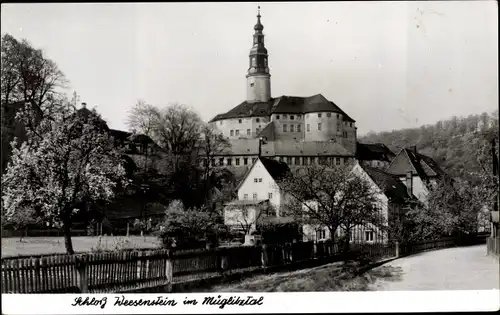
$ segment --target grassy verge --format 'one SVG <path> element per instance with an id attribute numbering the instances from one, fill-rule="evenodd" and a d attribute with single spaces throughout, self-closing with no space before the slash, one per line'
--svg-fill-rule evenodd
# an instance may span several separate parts
<path id="1" fill-rule="evenodd" d="M 396 268 L 384 265 L 367 271 L 361 274 L 357 272 L 359 266 L 355 264 L 346 264 L 338 262 L 313 268 L 305 269 L 297 271 L 277 273 L 268 275 L 260 275 L 249 278 L 239 282 L 215 286 L 207 290 L 213 292 L 294 292 L 299 291 L 303 292 L 318 291 L 364 291 L 375 290 L 374 283 L 381 278 L 394 281 L 400 280 L 402 271 Z"/>
<path id="2" fill-rule="evenodd" d="M 2 238 L 2 257 L 14 256 L 37 255 L 43 254 L 62 253 L 66 253 L 63 237 L 25 237 L 21 242 L 19 238 Z M 151 236 L 144 237 L 138 236 L 104 236 L 100 239 L 96 236 L 81 236 L 72 238 L 74 250 L 77 252 L 86 252 L 96 248 L 111 250 L 118 246 L 122 248 L 158 248 L 158 238 Z"/>

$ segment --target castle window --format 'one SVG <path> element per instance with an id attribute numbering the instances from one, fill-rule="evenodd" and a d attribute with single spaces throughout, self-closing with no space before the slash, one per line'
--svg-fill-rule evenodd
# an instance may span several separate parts
<path id="1" fill-rule="evenodd" d="M 295 157 L 295 165 L 300 165 L 300 157 Z"/>
<path id="2" fill-rule="evenodd" d="M 327 117 L 330 118 L 331 117 L 331 113 L 327 113 Z"/>
<path id="3" fill-rule="evenodd" d="M 268 199 L 272 199 L 272 193 L 268 193 Z"/>
<path id="4" fill-rule="evenodd" d="M 238 136 L 239 136 L 239 130 L 235 130 L 235 135 Z"/>
<path id="5" fill-rule="evenodd" d="M 303 164 L 302 162 L 303 165 L 308 165 L 308 157 L 303 157 L 302 160 Z"/>
<path id="6" fill-rule="evenodd" d="M 220 158 L 219 161 L 219 165 L 222 166 L 224 165 L 224 158 Z"/>
<path id="7" fill-rule="evenodd" d="M 280 119 L 280 115 L 276 115 L 276 120 L 279 120 Z"/>
<path id="8" fill-rule="evenodd" d="M 340 158 L 338 157 L 336 157 L 336 165 L 340 165 Z"/>
<path id="9" fill-rule="evenodd" d="M 297 115 L 297 119 L 301 119 L 301 115 L 299 115 L 301 114 Z"/>
<path id="10" fill-rule="evenodd" d="M 242 119 L 239 119 L 238 122 L 239 123 L 241 124 L 242 123 Z"/>
<path id="11" fill-rule="evenodd" d="M 287 115 L 285 113 L 283 116 L 283 119 L 287 119 Z"/>
<path id="12" fill-rule="evenodd" d="M 320 123 L 318 123 L 318 130 L 321 131 L 322 124 Z"/>
<path id="13" fill-rule="evenodd" d="M 235 163 L 238 167 L 240 164 L 240 158 L 236 158 L 235 161 Z"/>
<path id="14" fill-rule="evenodd" d="M 284 124 L 283 127 L 283 132 L 287 132 L 287 124 Z"/>
<path id="15" fill-rule="evenodd" d="M 227 165 L 230 166 L 232 165 L 232 160 L 233 159 L 229 158 L 227 160 Z"/>
<path id="16" fill-rule="evenodd" d="M 260 118 L 256 118 L 256 122 L 259 123 L 260 122 Z"/>
<path id="17" fill-rule="evenodd" d="M 253 200 L 257 200 L 257 193 L 253 193 Z"/>
<path id="18" fill-rule="evenodd" d="M 291 166 L 292 162 L 292 157 L 287 157 L 287 164 L 290 164 Z"/>
<path id="19" fill-rule="evenodd" d="M 307 131 L 311 131 L 311 125 L 307 124 Z"/>
<path id="20" fill-rule="evenodd" d="M 298 124 L 297 127 L 297 132 L 301 132 L 301 124 Z"/>
<path id="21" fill-rule="evenodd" d="M 340 114 L 337 114 L 337 118 L 340 118 Z"/>
<path id="22" fill-rule="evenodd" d="M 248 158 L 243 158 L 243 164 L 246 165 L 248 164 Z"/>
<path id="23" fill-rule="evenodd" d="M 318 118 L 321 118 L 322 116 L 322 114 L 320 113 L 318 113 Z"/>
<path id="24" fill-rule="evenodd" d="M 230 136 L 234 136 L 234 130 L 230 130 Z"/>
<path id="25" fill-rule="evenodd" d="M 294 132 L 294 125 L 290 125 L 290 132 Z"/>
<path id="26" fill-rule="evenodd" d="M 294 120 L 294 115 L 290 115 L 290 120 Z"/>

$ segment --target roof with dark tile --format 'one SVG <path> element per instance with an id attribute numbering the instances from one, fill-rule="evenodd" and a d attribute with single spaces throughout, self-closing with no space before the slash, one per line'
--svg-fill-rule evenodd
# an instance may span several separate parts
<path id="1" fill-rule="evenodd" d="M 387 171 L 393 174 L 401 176 L 406 175 L 409 171 L 413 171 L 417 173 L 417 175 L 423 179 L 426 179 L 434 177 L 447 176 L 447 173 L 441 168 L 438 165 L 431 157 L 418 153 L 415 147 L 411 147 L 409 148 L 404 148 L 398 153 L 398 157 L 401 155 L 405 155 L 410 163 L 413 169 L 409 169 L 402 164 L 396 165 L 391 163 L 388 168 Z"/>
<path id="2" fill-rule="evenodd" d="M 317 94 L 309 97 L 283 96 L 269 100 L 268 102 L 254 102 L 250 103 L 245 101 L 223 114 L 219 114 L 212 119 L 211 122 L 224 119 L 243 117 L 268 116 L 274 113 L 302 113 L 304 114 L 312 112 L 333 112 L 343 114 L 343 121 L 356 122 L 334 103 L 328 100 L 322 94 Z"/>
<path id="3" fill-rule="evenodd" d="M 287 141 L 280 140 L 276 141 L 268 141 L 262 144 L 261 151 L 261 156 L 345 156 L 349 157 L 354 155 L 343 147 L 340 143 L 334 142 L 312 141 Z M 259 139 L 239 139 L 237 140 L 229 140 L 230 146 L 224 150 L 224 155 L 242 156 L 245 155 L 258 155 Z"/>
<path id="4" fill-rule="evenodd" d="M 359 143 L 358 141 L 357 146 L 356 154 L 358 159 L 366 161 L 369 160 L 377 160 L 390 162 L 396 156 L 388 147 L 381 143 L 367 144 Z"/>
<path id="5" fill-rule="evenodd" d="M 276 181 L 278 181 L 282 179 L 287 176 L 291 172 L 290 169 L 286 163 L 263 157 L 260 157 L 259 159 L 266 169 L 272 178 Z"/>
<path id="6" fill-rule="evenodd" d="M 361 165 L 361 166 L 374 182 L 383 190 L 385 195 L 391 200 L 397 203 L 402 204 L 406 203 L 410 199 L 416 200 L 415 196 L 409 195 L 405 184 L 401 182 L 397 176 L 388 173 L 382 170 L 370 167 L 365 165 Z"/>

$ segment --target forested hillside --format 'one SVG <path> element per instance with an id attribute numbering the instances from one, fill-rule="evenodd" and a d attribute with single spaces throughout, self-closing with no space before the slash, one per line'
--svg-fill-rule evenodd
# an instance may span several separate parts
<path id="1" fill-rule="evenodd" d="M 439 121 L 433 125 L 425 125 L 418 128 L 405 129 L 379 133 L 371 132 L 364 136 L 360 137 L 359 141 L 365 143 L 385 143 L 396 155 L 402 148 L 416 145 L 419 152 L 434 158 L 437 163 L 452 176 L 473 180 L 474 174 L 482 170 L 481 160 L 485 163 L 490 160 L 487 155 L 491 156 L 491 147 L 490 142 L 492 138 L 496 138 L 498 151 L 498 110 L 490 114 L 485 112 L 479 115 L 470 115 L 466 117 L 453 117 L 449 120 Z"/>

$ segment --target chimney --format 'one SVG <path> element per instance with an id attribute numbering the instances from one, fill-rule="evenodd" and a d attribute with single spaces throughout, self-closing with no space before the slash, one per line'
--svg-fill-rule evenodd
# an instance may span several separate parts
<path id="1" fill-rule="evenodd" d="M 259 137 L 258 153 L 258 157 L 260 158 L 261 157 L 261 153 L 262 139 L 263 141 L 262 137 Z"/>
<path id="2" fill-rule="evenodd" d="M 408 171 L 406 175 L 406 183 L 407 191 L 410 197 L 412 196 L 413 192 L 413 176 L 411 171 Z"/>
<path id="3" fill-rule="evenodd" d="M 84 101 L 83 103 L 81 103 L 82 108 L 86 108 L 86 104 L 87 105 Z"/>

